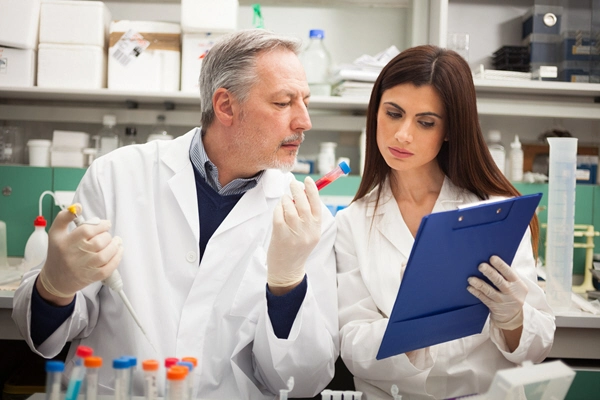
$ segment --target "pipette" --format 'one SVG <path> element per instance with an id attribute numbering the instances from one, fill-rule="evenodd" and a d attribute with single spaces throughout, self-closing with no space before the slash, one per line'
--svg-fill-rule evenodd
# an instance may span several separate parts
<path id="1" fill-rule="evenodd" d="M 320 190 L 339 178 L 340 177 L 348 174 L 351 170 L 346 162 L 342 161 L 337 167 L 320 178 L 315 182 L 318 190 Z"/>
<path id="2" fill-rule="evenodd" d="M 121 276 L 118 270 L 116 268 L 109 277 L 101 282 L 106 285 L 116 292 L 117 292 L 132 317 L 144 335 L 155 352 L 158 353 L 154 345 L 148 336 L 128 299 L 123 290 L 123 284 Z M 67 210 L 76 216 L 74 222 L 76 226 L 80 226 L 83 224 L 88 224 L 97 225 L 100 219 L 94 218 L 88 221 L 85 220 L 82 215 L 77 213 L 77 205 L 70 205 Z"/>

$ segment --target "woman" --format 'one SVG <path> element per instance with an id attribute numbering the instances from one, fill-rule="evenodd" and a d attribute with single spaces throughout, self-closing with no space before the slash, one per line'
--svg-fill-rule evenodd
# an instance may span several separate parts
<path id="1" fill-rule="evenodd" d="M 512 368 L 526 360 L 541 362 L 550 351 L 555 329 L 554 316 L 536 282 L 535 263 L 539 229 L 535 217 L 523 238 L 511 267 L 496 256 L 480 266 L 480 271 L 496 285 L 497 289 L 474 277 L 465 282 L 465 288 L 489 307 L 490 314 L 481 333 L 380 360 L 375 358 L 386 327 L 421 219 L 427 214 L 454 209 L 462 205 L 486 199 L 500 199 L 520 195 L 497 168 L 487 148 L 479 126 L 474 85 L 468 65 L 457 53 L 432 46 L 420 46 L 403 51 L 383 69 L 374 86 L 367 114 L 366 158 L 363 179 L 352 204 L 336 216 L 338 228 L 336 247 L 341 337 L 341 357 L 354 377 L 356 388 L 364 393 L 367 399 L 391 398 L 390 389 L 394 383 L 398 386 L 404 400 L 431 398 L 439 399 L 486 392 L 497 369 Z"/>

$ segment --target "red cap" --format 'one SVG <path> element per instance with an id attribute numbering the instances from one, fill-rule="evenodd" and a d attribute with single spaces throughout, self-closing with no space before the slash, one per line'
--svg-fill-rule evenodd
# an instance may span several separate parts
<path id="1" fill-rule="evenodd" d="M 48 224 L 42 215 L 39 216 L 38 215 L 34 221 L 34 226 L 40 226 L 44 227 Z"/>
<path id="2" fill-rule="evenodd" d="M 81 345 L 77 347 L 76 354 L 79 357 L 84 358 L 89 357 L 93 355 L 93 349 L 89 347 Z"/>
<path id="3" fill-rule="evenodd" d="M 179 360 L 178 358 L 173 357 L 169 357 L 165 359 L 165 366 L 167 369 L 171 367 L 176 364 Z"/>

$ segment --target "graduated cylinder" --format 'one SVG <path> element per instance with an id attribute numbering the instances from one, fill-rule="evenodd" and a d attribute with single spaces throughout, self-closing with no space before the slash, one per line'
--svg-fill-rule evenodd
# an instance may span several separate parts
<path id="1" fill-rule="evenodd" d="M 571 303 L 572 272 L 573 268 L 574 220 L 575 205 L 577 138 L 547 138 L 550 146 L 549 163 L 548 215 L 547 226 L 546 266 L 547 270 L 546 296 L 549 304 L 554 311 L 566 311 L 570 309 Z"/>

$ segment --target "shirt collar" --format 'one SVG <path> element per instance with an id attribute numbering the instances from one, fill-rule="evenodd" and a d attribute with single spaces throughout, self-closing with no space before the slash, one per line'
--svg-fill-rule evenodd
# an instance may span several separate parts
<path id="1" fill-rule="evenodd" d="M 202 139 L 204 133 L 203 129 L 199 129 L 192 140 L 190 148 L 190 159 L 194 168 L 211 187 L 220 195 L 228 195 L 241 194 L 255 187 L 263 175 L 264 171 L 261 171 L 253 177 L 247 178 L 238 178 L 233 180 L 223 187 L 221 185 L 218 178 L 218 168 L 209 158 L 205 150 Z"/>

